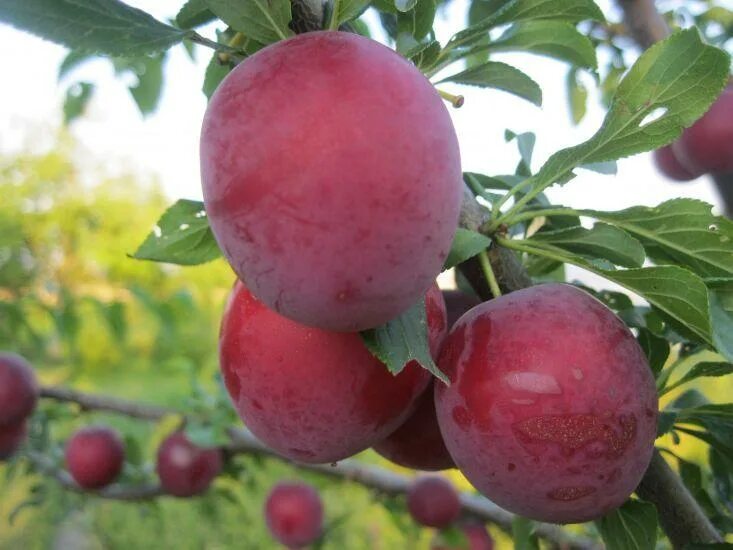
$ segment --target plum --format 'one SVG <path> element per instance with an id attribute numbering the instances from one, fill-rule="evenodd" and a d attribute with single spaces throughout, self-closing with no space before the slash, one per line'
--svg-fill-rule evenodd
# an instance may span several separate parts
<path id="1" fill-rule="evenodd" d="M 67 443 L 65 450 L 65 458 L 67 469 L 76 483 L 81 487 L 87 489 L 100 489 L 110 484 L 120 475 L 124 462 L 124 446 L 122 440 L 117 432 L 109 427 L 97 426 L 92 426 L 78 430 Z"/>
<path id="2" fill-rule="evenodd" d="M 275 539 L 289 548 L 299 548 L 312 543 L 321 536 L 323 528 L 323 508 L 320 496 L 314 488 L 304 483 L 296 482 L 281 482 L 274 487 L 268 496 L 265 506 L 265 517 L 268 528 Z"/>
<path id="3" fill-rule="evenodd" d="M 413 519 L 422 525 L 441 528 L 446 527 L 455 521 L 460 514 L 461 506 L 458 495 L 451 483 L 442 477 L 434 476 L 422 476 L 415 479 L 407 492 L 407 504 L 408 510 Z"/>
<path id="4" fill-rule="evenodd" d="M 18 425 L 32 413 L 37 403 L 39 388 L 32 368 L 26 360 L 18 355 L 4 352 L 0 354 L 0 425 Z"/>
<path id="5" fill-rule="evenodd" d="M 441 434 L 436 416 L 433 394 L 432 382 L 420 398 L 415 410 L 403 424 L 394 432 L 373 447 L 378 454 L 403 467 L 428 471 L 434 471 L 454 468 L 455 465 L 447 450 Z"/>
<path id="6" fill-rule="evenodd" d="M 238 280 L 229 298 L 222 321 L 220 337 L 220 363 L 225 383 L 234 405 L 247 427 L 266 444 L 280 454 L 297 461 L 313 463 L 335 462 L 366 449 L 391 433 L 409 416 L 417 399 L 430 382 L 430 374 L 413 360 L 395 377 L 367 350 L 359 334 L 326 331 L 299 324 L 269 309 L 259 301 Z M 430 341 L 439 343 L 445 331 L 445 309 L 440 291 L 434 287 L 426 296 L 426 308 Z"/>
<path id="7" fill-rule="evenodd" d="M 694 173 L 681 164 L 675 153 L 671 144 L 654 151 L 653 158 L 655 164 L 660 172 L 667 177 L 676 181 L 689 181 L 695 179 L 703 174 L 700 173 Z"/>
<path id="8" fill-rule="evenodd" d="M 167 494 L 178 497 L 189 497 L 205 493 L 211 483 L 221 471 L 223 466 L 223 460 L 221 450 L 214 448 L 201 448 L 191 442 L 183 432 L 176 432 L 166 438 L 158 449 L 157 457 L 156 470 L 162 487 Z"/>
<path id="9" fill-rule="evenodd" d="M 242 61 L 222 82 L 211 99 L 203 123 L 200 146 L 202 183 L 205 207 L 214 235 L 230 265 L 256 298 L 280 314 L 305 325 L 336 331 L 357 331 L 375 327 L 395 318 L 421 298 L 441 270 L 456 230 L 463 186 L 457 137 L 447 110 L 433 86 L 413 64 L 383 45 L 351 32 L 309 32 L 269 46 Z"/>
<path id="10" fill-rule="evenodd" d="M 27 424 L 27 419 L 15 424 L 0 425 L 0 460 L 6 460 L 15 454 L 26 438 L 28 429 Z"/>
<path id="11" fill-rule="evenodd" d="M 728 85 L 706 113 L 690 127 L 686 129 L 672 147 L 676 157 L 686 170 L 693 174 L 711 173 L 716 174 L 725 174 L 733 172 L 733 86 Z"/>
<path id="12" fill-rule="evenodd" d="M 657 398 L 654 379 L 643 352 L 631 332 L 611 310 L 585 292 L 568 284 L 541 284 L 478 305 L 460 319 L 447 336 L 438 364 L 452 381 L 451 386 L 436 385 L 436 411 L 446 446 L 460 470 L 479 491 L 506 509 L 531 519 L 561 523 L 574 523 L 595 519 L 623 503 L 636 487 L 650 462 L 656 432 Z"/>

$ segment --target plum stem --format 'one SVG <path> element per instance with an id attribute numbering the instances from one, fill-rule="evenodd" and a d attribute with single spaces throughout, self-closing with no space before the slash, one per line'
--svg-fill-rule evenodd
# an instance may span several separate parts
<path id="1" fill-rule="evenodd" d="M 490 262 L 486 251 L 483 251 L 478 254 L 478 258 L 483 271 L 492 294 L 494 297 L 498 297 L 502 295 L 497 279 Z"/>
<path id="2" fill-rule="evenodd" d="M 451 104 L 453 108 L 459 108 L 464 105 L 465 100 L 464 96 L 460 95 L 455 95 L 443 90 L 435 88 L 442 98 Z"/>

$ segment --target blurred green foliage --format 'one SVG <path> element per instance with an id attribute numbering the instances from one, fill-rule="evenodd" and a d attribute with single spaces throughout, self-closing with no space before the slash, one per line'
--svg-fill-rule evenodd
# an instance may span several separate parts
<path id="1" fill-rule="evenodd" d="M 206 399 L 228 407 L 217 379 L 217 337 L 220 312 L 234 277 L 224 260 L 187 268 L 129 259 L 168 202 L 155 183 L 130 175 L 110 175 L 93 166 L 67 135 L 61 134 L 53 151 L 0 158 L 0 349 L 14 351 L 30 358 L 44 384 L 59 384 L 189 411 Z M 329 528 L 321 549 L 427 549 L 433 533 L 412 524 L 401 499 L 386 499 L 358 485 L 309 474 L 277 460 L 239 455 L 204 497 L 186 500 L 164 498 L 142 503 L 113 502 L 65 491 L 52 480 L 28 472 L 22 458 L 0 468 L 0 550 L 61 548 L 88 549 L 172 548 L 184 549 L 278 549 L 268 534 L 261 512 L 268 490 L 280 479 L 303 479 L 317 486 L 323 495 Z M 154 424 L 100 412 L 82 412 L 75 406 L 43 400 L 34 418 L 33 445 L 61 464 L 63 442 L 76 428 L 93 423 L 109 423 L 124 434 L 129 454 L 122 481 L 129 484 L 154 479 L 153 462 L 157 445 L 171 429 L 170 418 Z M 364 459 L 387 464 L 370 451 Z"/>

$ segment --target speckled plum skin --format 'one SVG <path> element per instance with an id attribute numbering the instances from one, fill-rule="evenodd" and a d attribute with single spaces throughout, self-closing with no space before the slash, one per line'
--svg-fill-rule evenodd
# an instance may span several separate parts
<path id="1" fill-rule="evenodd" d="M 436 411 L 445 443 L 460 470 L 479 491 L 506 509 L 531 519 L 560 523 L 575 523 L 594 519 L 621 505 L 637 486 L 650 461 L 655 437 L 658 402 L 653 377 L 643 352 L 626 326 L 608 308 L 585 292 L 566 284 L 545 284 L 522 290 L 479 305 L 461 318 L 448 335 L 442 350 L 439 365 L 452 381 L 452 386 L 436 385 Z"/>
<path id="2" fill-rule="evenodd" d="M 443 478 L 434 475 L 418 477 L 407 491 L 407 505 L 409 513 L 416 522 L 425 526 L 441 528 L 446 527 L 458 518 L 461 510 L 460 502 L 456 491 L 450 482 Z"/>
<path id="3" fill-rule="evenodd" d="M 318 492 L 312 487 L 304 483 L 294 482 L 282 482 L 275 486 L 268 496 L 265 506 L 265 517 L 266 523 L 273 537 L 288 548 L 300 548 L 311 544 L 321 536 L 323 528 L 323 506 Z"/>
<path id="4" fill-rule="evenodd" d="M 23 358 L 15 354 L 2 352 L 0 356 L 0 425 L 17 425 L 33 413 L 38 397 L 38 385 L 31 365 Z"/>
<path id="5" fill-rule="evenodd" d="M 414 66 L 389 48 L 356 34 L 331 31 L 306 33 L 267 47 L 241 62 L 223 81 L 211 99 L 203 123 L 200 150 L 204 203 L 215 237 L 236 273 L 258 299 L 284 316 L 307 325 L 335 331 L 357 331 L 381 325 L 399 315 L 423 296 L 441 269 L 457 226 L 462 184 L 458 143 L 449 115 L 434 87 Z"/>
<path id="6" fill-rule="evenodd" d="M 455 465 L 445 445 L 438 423 L 435 410 L 433 394 L 433 382 L 419 399 L 416 409 L 398 429 L 373 447 L 377 453 L 398 465 L 408 468 L 427 471 L 436 471 L 454 468 Z"/>
<path id="7" fill-rule="evenodd" d="M 431 544 L 431 550 L 493 550 L 494 546 L 492 538 L 484 525 L 477 523 L 468 523 L 458 526 L 467 540 L 467 546 L 449 546 L 440 542 Z"/>
<path id="8" fill-rule="evenodd" d="M 682 182 L 693 180 L 703 174 L 699 173 L 694 173 L 686 168 L 677 158 L 671 144 L 654 151 L 653 156 L 654 163 L 660 172 L 668 178 L 673 180 Z"/>
<path id="9" fill-rule="evenodd" d="M 296 323 L 269 309 L 252 295 L 241 282 L 237 282 L 226 306 L 220 333 L 220 363 L 225 383 L 234 405 L 247 427 L 259 438 L 278 453 L 297 461 L 312 463 L 335 462 L 368 448 L 394 431 L 410 414 L 417 398 L 429 384 L 431 375 L 415 362 L 409 364 L 395 377 L 365 347 L 359 334 L 326 331 Z M 425 297 L 430 340 L 440 341 L 445 333 L 445 307 L 439 290 L 434 286 Z"/>
<path id="10" fill-rule="evenodd" d="M 198 495 L 207 491 L 211 483 L 221 472 L 223 465 L 221 450 L 214 448 L 202 448 L 192 443 L 183 432 L 176 432 L 165 439 L 158 449 L 156 466 L 156 470 L 162 487 L 167 494 L 183 498 Z"/>
<path id="11" fill-rule="evenodd" d="M 27 421 L 24 420 L 17 424 L 0 425 L 0 460 L 6 460 L 15 454 L 26 438 L 27 434 Z"/>
<path id="12" fill-rule="evenodd" d="M 687 128 L 673 145 L 674 153 L 682 165 L 691 173 L 708 173 L 717 174 L 733 172 L 733 86 L 728 86 L 721 94 L 706 113 L 689 128 Z"/>
<path id="13" fill-rule="evenodd" d="M 88 489 L 100 489 L 112 483 L 119 475 L 122 469 L 124 461 L 124 445 L 118 433 L 113 428 L 92 426 L 78 430 L 67 443 L 65 450 L 66 467 L 74 480 L 79 486 Z"/>

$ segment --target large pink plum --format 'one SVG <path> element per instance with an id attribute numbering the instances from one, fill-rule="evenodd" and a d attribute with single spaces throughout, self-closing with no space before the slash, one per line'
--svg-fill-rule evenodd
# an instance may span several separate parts
<path id="1" fill-rule="evenodd" d="M 358 333 L 331 332 L 299 324 L 269 309 L 252 295 L 241 282 L 237 282 L 228 301 L 222 323 L 220 339 L 220 363 L 227 389 L 240 416 L 255 435 L 280 454 L 301 462 L 322 463 L 338 461 L 363 450 L 392 433 L 410 414 L 417 398 L 431 381 L 429 373 L 413 361 L 394 377 L 365 347 Z M 425 297 L 430 340 L 440 341 L 446 332 L 445 309 L 440 291 L 435 286 Z"/>
<path id="2" fill-rule="evenodd" d="M 563 284 L 545 284 L 521 290 L 477 306 L 461 318 L 448 335 L 438 364 L 451 379 L 452 386 L 436 385 L 436 411 L 445 443 L 459 468 L 477 489 L 502 507 L 531 519 L 562 523 L 581 522 L 596 518 L 622 504 L 637 486 L 650 461 L 656 432 L 657 402 L 654 379 L 643 352 L 630 331 L 606 306 L 578 288 Z"/>
<path id="3" fill-rule="evenodd" d="M 100 489 L 114 482 L 121 472 L 124 464 L 124 444 L 119 434 L 113 429 L 103 426 L 90 426 L 78 430 L 67 443 L 65 450 L 65 461 L 70 474 L 79 486 L 88 489 Z"/>
<path id="4" fill-rule="evenodd" d="M 39 390 L 34 372 L 30 364 L 22 357 L 12 353 L 0 352 L 0 425 L 17 425 L 31 415 L 37 403 Z"/>
<path id="5" fill-rule="evenodd" d="M 356 331 L 374 327 L 393 319 L 422 297 L 440 271 L 457 227 L 462 185 L 458 142 L 448 113 L 432 84 L 409 62 L 385 46 L 356 34 L 337 32 L 312 32 L 273 44 L 241 62 L 220 85 L 211 100 L 204 119 L 201 138 L 201 170 L 206 211 L 218 243 L 238 276 L 259 300 L 282 315 L 307 325 L 335 331 Z"/>

